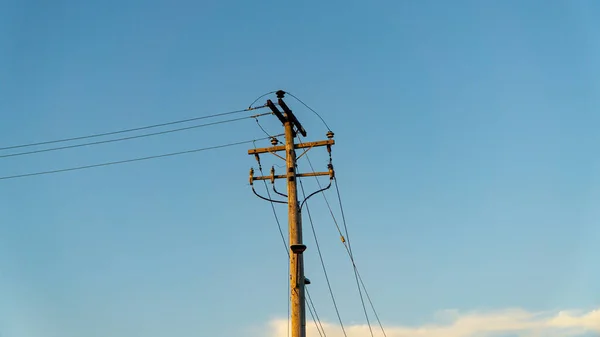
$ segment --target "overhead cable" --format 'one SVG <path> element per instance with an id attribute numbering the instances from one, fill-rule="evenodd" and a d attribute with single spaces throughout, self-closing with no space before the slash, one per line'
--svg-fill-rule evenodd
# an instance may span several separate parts
<path id="1" fill-rule="evenodd" d="M 54 170 L 7 176 L 0 177 L 0 180 L 5 180 L 21 178 L 33 176 L 53 174 L 57 173 L 80 170 L 128 163 L 175 156 L 222 148 L 245 144 L 268 139 L 267 137 L 262 138 L 237 142 L 214 146 L 194 149 L 190 150 L 170 153 L 137 158 L 108 162 L 97 164 L 74 167 Z"/>
<path id="2" fill-rule="evenodd" d="M 299 98 L 294 95 L 291 93 L 286 91 L 286 95 L 287 94 L 295 99 L 311 111 L 319 118 L 328 130 L 331 130 L 325 121 L 321 116 L 321 115 L 308 105 Z"/>
<path id="3" fill-rule="evenodd" d="M 343 224 L 346 234 L 343 233 L 338 223 L 325 193 L 322 193 L 324 199 L 331 215 L 334 223 L 340 235 L 344 247 L 352 263 L 359 293 L 363 309 L 371 335 L 373 336 L 373 333 L 362 294 L 361 285 L 369 302 L 373 312 L 377 320 L 384 335 L 387 337 L 385 330 L 382 324 L 364 283 L 355 262 L 353 254 L 349 245 L 349 241 L 344 238 L 348 236 L 347 227 L 344 215 L 343 218 Z M 312 171 L 315 172 L 314 166 L 313 166 L 307 153 L 305 156 Z M 337 188 L 338 198 L 341 210 L 343 215 L 343 210 L 341 202 L 341 198 L 339 192 L 339 188 Z M 320 181 L 315 177 L 317 183 L 320 189 L 321 187 Z M 337 179 L 334 178 L 336 185 L 337 187 Z M 302 143 L 301 139 L 299 143 Z"/>
<path id="4" fill-rule="evenodd" d="M 310 223 L 316 246 L 320 261 L 324 274 L 328 288 L 338 320 L 340 324 L 343 335 L 347 336 L 345 329 L 337 304 L 328 275 L 326 266 L 324 261 L 319 243 L 316 232 L 313 220 L 307 202 L 306 205 L 306 209 L 308 217 Z M 303 197 L 306 201 L 306 194 L 303 185 L 302 180 L 298 179 Z"/>
<path id="5" fill-rule="evenodd" d="M 205 119 L 218 117 L 235 114 L 246 112 L 253 110 L 264 108 L 263 106 L 256 107 L 209 115 L 207 115 L 191 118 L 156 124 L 108 132 L 99 133 L 81 136 L 60 139 L 38 142 L 2 147 L 0 147 L 0 151 L 5 150 L 28 147 L 51 144 L 72 141 L 93 138 L 124 133 L 132 132 L 154 128 L 172 125 L 194 121 Z"/>
<path id="6" fill-rule="evenodd" d="M 4 155 L 0 155 L 0 158 L 4 158 L 34 154 L 53 151 L 82 147 L 103 144 L 123 141 L 154 136 L 161 135 L 188 130 L 221 124 L 229 123 L 252 118 L 257 118 L 264 115 L 269 115 L 272 113 L 266 113 L 257 115 L 232 119 L 196 125 L 180 128 L 158 132 L 150 133 L 139 135 L 119 138 L 100 141 L 71 145 L 38 150 L 14 153 Z"/>

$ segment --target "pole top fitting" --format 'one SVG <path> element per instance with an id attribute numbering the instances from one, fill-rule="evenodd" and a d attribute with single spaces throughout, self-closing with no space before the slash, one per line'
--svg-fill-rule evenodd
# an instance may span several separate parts
<path id="1" fill-rule="evenodd" d="M 305 251 L 307 247 L 305 245 L 301 244 L 294 244 L 290 246 L 291 249 L 294 254 L 301 254 Z"/>
<path id="2" fill-rule="evenodd" d="M 282 90 L 278 90 L 276 93 L 277 98 L 281 99 L 282 97 L 283 99 L 286 92 Z"/>
<path id="3" fill-rule="evenodd" d="M 330 130 L 326 133 L 326 135 L 328 139 L 332 139 L 334 137 L 334 133 Z"/>

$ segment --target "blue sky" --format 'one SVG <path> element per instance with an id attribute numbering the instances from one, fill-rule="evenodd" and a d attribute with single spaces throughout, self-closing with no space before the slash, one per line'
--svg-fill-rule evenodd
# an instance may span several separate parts
<path id="1" fill-rule="evenodd" d="M 580 310 L 580 328 L 586 314 L 600 307 L 600 271 L 597 267 L 600 187 L 598 145 L 600 71 L 599 4 L 592 1 L 363 1 L 297 2 L 189 1 L 0 1 L 0 147 L 151 124 L 246 108 L 258 95 L 277 89 L 289 90 L 321 113 L 336 134 L 334 160 L 357 261 L 384 324 L 401 336 L 411 327 L 449 323 L 439 316 L 450 309 L 465 315 L 499 315 L 513 309 L 552 316 L 563 310 Z M 287 260 L 268 204 L 251 195 L 246 174 L 255 161 L 245 153 L 249 145 L 153 161 L 0 182 L 0 333 L 3 337 L 148 336 L 216 336 L 250 335 L 286 317 Z M 252 120 L 158 137 L 1 160 L 0 176 L 98 163 L 241 141 L 264 136 Z M 351 269 L 321 197 L 311 207 L 342 316 L 347 325 L 364 323 Z M 333 324 L 336 320 L 308 231 L 307 271 L 321 319 Z M 314 140 L 323 139 L 326 129 L 316 116 L 289 97 L 288 101 Z M 275 134 L 281 126 L 273 116 L 261 118 L 261 124 Z M 314 164 L 325 167 L 325 159 L 314 150 Z M 476 329 L 455 336 L 479 336 Z M 550 330 L 557 325 L 537 322 Z"/>

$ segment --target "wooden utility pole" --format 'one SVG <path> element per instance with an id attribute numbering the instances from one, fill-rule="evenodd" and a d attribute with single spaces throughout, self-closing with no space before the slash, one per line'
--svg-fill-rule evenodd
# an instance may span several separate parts
<path id="1" fill-rule="evenodd" d="M 287 174 L 288 208 L 289 240 L 291 251 L 290 257 L 291 285 L 291 319 L 292 337 L 305 337 L 305 294 L 303 253 L 306 248 L 302 242 L 302 223 L 298 205 L 296 173 L 296 155 L 294 147 L 294 140 L 295 136 L 290 116 L 286 113 L 286 121 L 284 125 L 285 133 L 286 162 Z"/>
<path id="2" fill-rule="evenodd" d="M 287 182 L 287 195 L 288 215 L 290 254 L 289 264 L 290 268 L 291 324 L 291 337 L 306 337 L 305 292 L 306 279 L 304 275 L 304 263 L 303 254 L 306 249 L 302 239 L 302 230 L 301 209 L 298 201 L 297 184 L 297 178 L 311 176 L 329 175 L 333 179 L 333 168 L 330 163 L 328 172 L 315 172 L 304 174 L 297 174 L 296 158 L 296 149 L 306 148 L 302 155 L 312 148 L 319 146 L 327 146 L 329 151 L 334 142 L 331 130 L 327 135 L 330 140 L 296 144 L 295 139 L 298 133 L 305 137 L 307 133 L 283 100 L 285 92 L 277 91 L 278 105 L 282 108 L 283 114 L 271 100 L 267 100 L 267 105 L 283 124 L 285 133 L 285 146 L 276 146 L 277 142 L 273 141 L 273 147 L 248 150 L 248 154 L 254 155 L 259 159 L 259 154 L 266 153 L 271 153 L 286 161 L 286 175 L 275 175 L 273 168 L 271 176 L 262 176 L 254 177 L 251 168 L 250 179 L 251 186 L 254 180 L 269 180 L 274 184 L 275 180 L 285 178 Z M 285 159 L 275 153 L 279 151 L 285 151 Z M 259 195 L 253 188 L 254 193 L 266 200 L 274 201 Z"/>

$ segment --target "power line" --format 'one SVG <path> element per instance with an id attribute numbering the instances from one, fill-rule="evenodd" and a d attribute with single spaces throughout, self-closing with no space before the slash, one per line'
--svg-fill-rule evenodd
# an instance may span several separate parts
<path id="1" fill-rule="evenodd" d="M 289 257 L 288 245 L 281 225 L 275 209 L 274 203 L 271 201 L 270 203 L 275 220 L 276 220 L 280 236 L 281 237 L 284 248 L 288 255 Z M 271 199 L 271 194 L 267 184 L 266 180 L 263 180 L 267 194 L 269 199 Z M 260 157 L 257 157 L 259 171 L 261 172 L 261 175 L 265 175 L 264 174 L 260 160 Z M 269 136 L 263 139 L 268 139 L 274 137 L 270 135 L 267 135 Z M 256 148 L 256 146 L 254 143 L 254 147 Z"/>
<path id="2" fill-rule="evenodd" d="M 245 144 L 268 139 L 267 137 L 262 138 L 225 144 L 214 146 L 195 149 L 190 150 L 157 155 L 110 162 L 76 167 L 31 173 L 9 176 L 0 177 L 0 180 L 5 180 L 28 177 L 32 176 L 45 175 L 87 169 L 115 165 L 148 160 L 161 158 L 193 153 L 222 148 Z"/>
<path id="3" fill-rule="evenodd" d="M 344 326 L 335 298 L 328 275 L 320 247 L 311 214 L 309 208 L 307 201 L 305 205 L 315 242 L 317 250 L 325 277 L 326 281 L 329 291 L 334 307 L 337 316 L 344 336 L 347 336 Z M 303 197 L 306 199 L 306 196 L 302 181 L 300 179 L 299 181 Z"/>
<path id="4" fill-rule="evenodd" d="M 334 178 L 335 183 L 342 216 L 342 219 L 345 231 L 346 236 L 346 240 L 351 261 L 352 261 L 356 282 L 361 302 L 369 330 L 372 337 L 374 336 L 368 315 L 363 296 L 359 279 L 357 266 L 356 266 L 350 243 L 349 235 L 345 218 L 341 201 L 341 199 L 336 179 Z"/>
<path id="5" fill-rule="evenodd" d="M 266 130 L 260 123 L 258 119 L 259 118 L 255 118 L 256 122 L 258 126 L 264 134 L 272 138 L 272 139 L 276 139 L 268 132 Z M 281 141 L 277 140 L 277 142 L 280 144 L 284 144 Z"/>
<path id="6" fill-rule="evenodd" d="M 363 289 L 372 309 L 374 314 L 383 333 L 384 337 L 387 337 L 385 330 L 377 312 L 369 295 L 361 276 L 355 263 L 353 255 L 348 231 L 345 217 L 340 193 L 337 178 L 334 178 L 335 185 L 341 212 L 343 224 L 345 229 L 348 246 L 348 250 L 358 279 L 362 285 Z"/>
<path id="7" fill-rule="evenodd" d="M 166 134 L 199 128 L 221 124 L 239 121 L 251 118 L 257 118 L 265 115 L 269 115 L 272 113 L 266 113 L 257 115 L 232 119 L 196 125 L 192 126 L 157 132 L 139 135 L 106 140 L 73 145 L 45 149 L 15 153 L 3 155 L 0 155 L 0 158 L 4 158 L 34 154 L 53 151 L 75 148 L 96 145 L 142 138 Z"/>
<path id="8" fill-rule="evenodd" d="M 79 140 L 99 137 L 124 133 L 143 130 L 160 127 L 183 123 L 205 119 L 241 113 L 253 110 L 264 108 L 264 106 L 257 107 L 215 114 L 196 117 L 192 118 L 173 121 L 169 122 L 138 127 L 109 132 L 99 133 L 89 135 L 53 140 L 31 143 L 9 146 L 0 148 L 0 151 L 5 150 L 28 147 L 51 144 Z"/>
<path id="9" fill-rule="evenodd" d="M 319 113 L 318 113 L 312 108 L 305 103 L 300 99 L 291 93 L 286 91 L 286 93 L 295 99 L 311 111 L 320 119 L 328 130 L 331 130 L 325 121 L 321 116 Z"/>
<path id="10" fill-rule="evenodd" d="M 330 204 L 324 192 L 320 193 L 322 194 L 337 229 L 341 237 L 342 242 L 348 254 L 352 264 L 363 309 L 371 335 L 373 337 L 373 333 L 362 294 L 361 285 L 364 290 L 373 311 L 383 333 L 386 336 L 385 330 L 379 318 L 375 308 L 371 300 L 361 276 L 356 265 L 351 248 L 345 237 L 345 236 L 348 236 L 348 232 L 340 196 L 336 178 L 334 178 L 338 195 L 338 199 L 340 203 L 340 208 L 342 212 L 343 223 L 346 233 L 344 237 L 344 235 L 336 219 Z M 305 156 L 313 173 L 315 172 L 314 168 L 307 153 Z M 315 177 L 317 183 L 320 189 L 321 187 L 320 181 Z"/>
<path id="11" fill-rule="evenodd" d="M 254 104 L 260 99 L 263 97 L 264 97 L 271 94 L 276 93 L 276 91 L 272 91 L 268 92 L 258 97 L 250 104 L 248 109 L 255 109 L 251 106 Z"/>
<path id="12" fill-rule="evenodd" d="M 316 325 L 318 331 L 320 336 L 322 337 L 326 337 L 325 331 L 318 315 L 316 312 L 316 308 L 308 290 L 307 288 L 306 291 L 307 297 L 309 301 L 308 305 L 309 311 L 314 322 L 319 322 Z M 313 311 L 314 309 L 314 313 L 313 315 Z M 316 320 L 315 318 L 316 315 Z"/>

